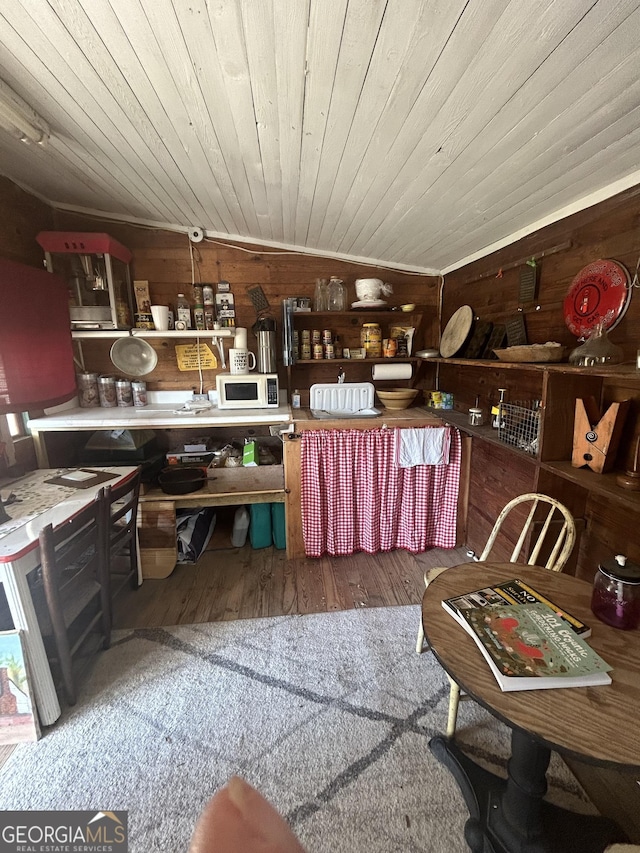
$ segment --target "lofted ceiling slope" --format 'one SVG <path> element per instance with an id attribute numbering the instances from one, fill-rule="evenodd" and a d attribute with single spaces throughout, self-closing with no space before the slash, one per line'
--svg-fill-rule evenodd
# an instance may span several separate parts
<path id="1" fill-rule="evenodd" d="M 11 0 L 0 5 L 0 78 L 51 125 L 48 145 L 25 145 L 0 128 L 0 172 L 52 204 L 124 220 L 181 229 L 201 227 L 209 234 L 430 272 L 450 270 L 558 218 L 640 182 L 640 0 Z"/>

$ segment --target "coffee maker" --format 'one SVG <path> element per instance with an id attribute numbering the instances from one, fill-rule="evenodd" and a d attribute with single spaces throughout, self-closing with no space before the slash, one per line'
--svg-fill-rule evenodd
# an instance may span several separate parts
<path id="1" fill-rule="evenodd" d="M 255 334 L 257 339 L 257 372 L 265 374 L 277 372 L 276 355 L 276 321 L 270 318 L 259 318 L 253 328 Z"/>

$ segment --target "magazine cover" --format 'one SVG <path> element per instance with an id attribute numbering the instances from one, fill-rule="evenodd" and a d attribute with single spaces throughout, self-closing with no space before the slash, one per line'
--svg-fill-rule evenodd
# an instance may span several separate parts
<path id="1" fill-rule="evenodd" d="M 558 616 L 543 604 L 525 604 L 506 608 L 500 605 L 461 611 L 469 632 L 490 664 L 495 676 L 503 690 L 537 689 L 551 687 L 583 686 L 609 684 L 612 678 L 607 674 L 611 667 Z"/>
<path id="2" fill-rule="evenodd" d="M 502 581 L 487 587 L 444 600 L 443 606 L 455 619 L 462 610 L 483 607 L 489 605 L 508 605 L 538 603 L 544 604 L 570 624 L 573 629 L 580 637 L 587 638 L 591 633 L 591 628 L 571 614 L 547 598 L 531 586 L 519 579 L 512 579 L 508 581 Z"/>
<path id="3" fill-rule="evenodd" d="M 41 736 L 37 716 L 34 710 L 21 635 L 19 631 L 0 631 L 0 746 L 36 740 Z"/>

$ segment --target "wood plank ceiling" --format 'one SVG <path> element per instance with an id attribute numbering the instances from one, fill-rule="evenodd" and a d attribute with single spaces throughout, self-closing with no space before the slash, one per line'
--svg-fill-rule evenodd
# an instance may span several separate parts
<path id="1" fill-rule="evenodd" d="M 640 0 L 11 0 L 0 4 L 0 78 L 51 125 L 48 145 L 25 145 L 0 128 L 0 172 L 57 206 L 102 213 L 120 219 L 187 229 L 198 225 L 212 236 L 227 236 L 424 271 L 445 271 L 567 213 L 640 182 Z"/>

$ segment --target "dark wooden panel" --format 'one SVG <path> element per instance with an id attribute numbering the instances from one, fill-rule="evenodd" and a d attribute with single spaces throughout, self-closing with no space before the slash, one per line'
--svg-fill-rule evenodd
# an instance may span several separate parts
<path id="1" fill-rule="evenodd" d="M 587 505 L 586 513 L 587 529 L 583 539 L 578 562 L 578 575 L 591 581 L 599 563 L 605 560 L 610 560 L 615 554 L 624 554 L 633 561 L 640 562 L 640 538 L 638 534 L 638 521 L 618 507 L 614 506 L 601 496 L 591 495 Z"/>
<path id="2" fill-rule="evenodd" d="M 0 257 L 42 268 L 44 255 L 35 238 L 41 230 L 49 230 L 53 228 L 53 213 L 51 208 L 34 196 L 27 193 L 4 177 L 0 177 Z"/>
<path id="3" fill-rule="evenodd" d="M 498 446 L 490 445 L 478 440 L 473 440 L 472 447 L 470 477 L 470 490 L 467 523 L 467 545 L 479 555 L 483 549 L 496 520 L 500 512 L 508 501 L 519 494 L 534 491 L 536 471 L 534 462 L 523 455 L 511 452 Z M 516 525 L 510 522 L 504 529 L 505 535 L 496 551 L 496 559 L 508 559 L 511 553 L 506 542 L 511 544 L 511 550 L 517 541 Z"/>
<path id="4" fill-rule="evenodd" d="M 476 404 L 476 397 L 487 418 L 491 406 L 496 405 L 499 399 L 498 388 L 506 388 L 505 402 L 529 401 L 542 398 L 542 372 L 523 372 L 501 369 L 496 362 L 496 367 L 450 364 L 445 363 L 440 365 L 440 389 L 444 391 L 453 391 L 455 395 L 454 403 L 457 411 L 465 412 L 468 408 Z"/>

